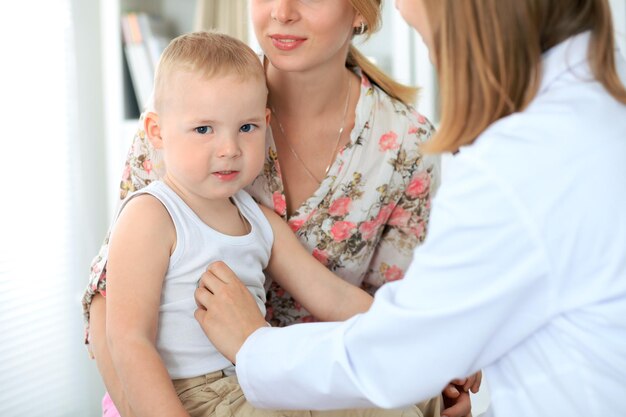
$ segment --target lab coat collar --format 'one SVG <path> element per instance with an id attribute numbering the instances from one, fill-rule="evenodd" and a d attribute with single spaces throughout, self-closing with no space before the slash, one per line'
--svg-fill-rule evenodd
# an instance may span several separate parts
<path id="1" fill-rule="evenodd" d="M 587 62 L 588 50 L 591 35 L 591 31 L 587 31 L 571 37 L 544 52 L 543 57 L 543 71 L 542 78 L 539 90 L 539 95 L 547 90 L 563 73 L 573 71 L 582 79 L 592 79 L 588 65 L 581 66 L 580 64 Z"/>

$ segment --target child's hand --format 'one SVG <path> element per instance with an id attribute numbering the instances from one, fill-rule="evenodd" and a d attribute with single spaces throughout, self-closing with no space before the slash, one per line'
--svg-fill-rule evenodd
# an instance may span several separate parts
<path id="1" fill-rule="evenodd" d="M 233 363 L 235 363 L 235 356 L 249 335 L 259 328 L 267 325 L 252 295 L 229 267 L 224 262 L 215 262 L 209 266 L 199 281 L 194 297 L 198 308 L 194 314 L 206 335 L 220 352 Z"/>

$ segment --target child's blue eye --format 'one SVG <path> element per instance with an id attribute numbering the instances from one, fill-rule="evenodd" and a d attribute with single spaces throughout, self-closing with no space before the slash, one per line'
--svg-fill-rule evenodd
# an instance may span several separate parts
<path id="1" fill-rule="evenodd" d="M 257 126 L 253 124 L 247 123 L 249 124 L 245 124 L 240 127 L 240 131 L 244 133 L 248 133 L 251 132 L 257 128 Z"/>
<path id="2" fill-rule="evenodd" d="M 196 127 L 195 130 L 197 133 L 202 134 L 212 133 L 213 131 L 213 129 L 209 126 L 199 126 L 201 127 Z"/>

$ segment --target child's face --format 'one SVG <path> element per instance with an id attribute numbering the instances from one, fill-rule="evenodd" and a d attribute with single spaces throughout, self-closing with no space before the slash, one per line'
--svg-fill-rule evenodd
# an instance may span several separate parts
<path id="1" fill-rule="evenodd" d="M 241 80 L 233 76 L 218 76 L 207 79 L 196 73 L 179 72 L 172 76 L 167 98 L 159 117 L 164 158 L 168 179 L 191 198 L 216 199 L 229 197 L 253 181 L 262 169 L 264 159 L 265 134 L 269 118 L 269 111 L 266 107 L 267 92 L 264 80 L 251 79 Z"/>

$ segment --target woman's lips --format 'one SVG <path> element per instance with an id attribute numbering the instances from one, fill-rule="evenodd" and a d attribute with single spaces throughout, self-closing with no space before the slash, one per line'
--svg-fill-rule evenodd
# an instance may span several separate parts
<path id="1" fill-rule="evenodd" d="M 273 35 L 270 35 L 270 38 L 274 47 L 280 50 L 285 51 L 290 51 L 295 49 L 302 45 L 306 40 L 306 38 L 299 37 L 290 35 L 284 35 L 277 34 Z"/>

